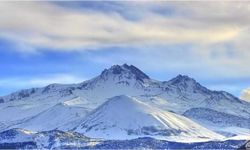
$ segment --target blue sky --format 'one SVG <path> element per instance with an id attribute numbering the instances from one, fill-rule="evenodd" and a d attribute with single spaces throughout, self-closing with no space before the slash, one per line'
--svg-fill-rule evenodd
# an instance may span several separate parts
<path id="1" fill-rule="evenodd" d="M 96 76 L 104 69 L 116 64 L 133 64 L 155 79 L 162 80 L 168 80 L 180 74 L 184 74 L 194 78 L 202 84 L 211 89 L 227 91 L 247 99 L 249 98 L 250 76 L 250 55 L 249 44 L 250 34 L 249 3 L 229 2 L 160 2 L 139 2 L 134 1 L 120 2 L 107 2 L 95 1 L 93 2 L 0 2 L 0 8 L 1 12 L 0 17 L 0 95 L 4 95 L 19 89 L 44 86 L 51 83 L 77 83 Z"/>

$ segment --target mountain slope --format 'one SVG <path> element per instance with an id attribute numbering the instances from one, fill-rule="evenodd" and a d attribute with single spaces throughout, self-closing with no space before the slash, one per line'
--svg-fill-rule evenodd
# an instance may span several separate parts
<path id="1" fill-rule="evenodd" d="M 71 106 L 70 103 L 72 100 L 71 101 L 67 101 L 62 103 L 60 103 L 42 112 L 35 116 L 28 119 L 24 122 L 20 124 L 13 126 L 15 128 L 22 128 L 34 131 L 44 131 L 53 130 L 61 127 L 70 122 L 74 122 L 80 119 L 86 115 L 89 111 L 87 108 L 76 106 Z M 68 128 L 64 129 L 67 130 L 67 129 Z"/>
<path id="2" fill-rule="evenodd" d="M 238 134 L 245 135 L 250 135 L 250 119 L 245 118 L 221 112 L 216 111 L 211 109 L 205 108 L 192 108 L 184 113 L 183 115 L 194 120 L 207 128 L 214 131 L 224 135 L 227 136 L 233 136 Z"/>
<path id="3" fill-rule="evenodd" d="M 169 112 L 160 110 L 143 103 L 134 98 L 122 95 L 123 96 L 117 96 L 112 98 L 94 111 L 85 119 L 83 123 L 74 130 L 77 132 L 83 133 L 90 137 L 109 139 L 128 139 L 140 137 L 151 136 L 165 139 L 179 141 L 177 140 L 184 141 L 189 140 L 189 142 L 192 137 L 192 140 L 200 140 L 217 139 L 223 137 L 213 132 L 208 130 L 186 118 Z"/>

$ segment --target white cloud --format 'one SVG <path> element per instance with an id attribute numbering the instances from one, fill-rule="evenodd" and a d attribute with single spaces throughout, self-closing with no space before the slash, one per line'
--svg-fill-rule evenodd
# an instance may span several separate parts
<path id="1" fill-rule="evenodd" d="M 54 74 L 50 75 L 46 75 L 41 77 L 17 78 L 18 77 L 12 78 L 2 78 L 0 81 L 0 87 L 3 87 L 7 89 L 9 88 L 14 89 L 22 89 L 34 87 L 41 87 L 46 86 L 53 83 L 70 84 L 75 83 L 79 83 L 85 81 L 85 78 L 80 77 L 72 75 L 66 74 Z"/>
<path id="2" fill-rule="evenodd" d="M 49 48 L 49 50 L 68 51 L 100 50 L 104 47 L 114 46 L 123 47 L 127 47 L 126 53 L 117 52 L 106 57 L 100 56 L 93 56 L 89 59 L 99 63 L 118 64 L 126 62 L 147 68 L 162 70 L 188 70 L 198 74 L 202 71 L 202 76 L 227 77 L 245 77 L 250 75 L 250 53 L 249 49 L 250 45 L 250 31 L 249 27 L 250 23 L 250 3 L 246 2 L 162 2 L 116 2 L 108 12 L 100 11 L 91 8 L 77 9 L 62 6 L 47 2 L 0 2 L 0 37 L 15 41 L 19 45 L 22 52 L 29 52 L 44 50 L 37 48 L 44 47 Z M 187 48 L 179 48 L 186 50 L 181 51 L 171 50 L 171 45 L 192 45 L 191 49 Z M 138 16 L 135 20 L 126 18 L 122 13 L 128 13 L 133 12 L 128 15 Z M 121 12 L 115 10 L 117 6 Z"/>
<path id="3" fill-rule="evenodd" d="M 243 100 L 250 102 L 250 88 L 245 88 L 247 89 L 242 90 L 240 98 Z"/>
<path id="4" fill-rule="evenodd" d="M 233 78 L 245 78 L 249 77 L 250 73 L 249 67 L 250 63 L 249 59 L 240 57 L 235 58 L 231 58 L 231 56 L 227 56 L 227 50 L 222 46 L 216 46 L 211 49 L 215 50 L 208 50 L 202 51 L 199 46 L 197 47 L 193 46 L 189 47 L 188 46 L 176 47 L 174 46 L 170 47 L 166 46 L 154 47 L 144 46 L 146 47 L 136 48 L 117 49 L 111 53 L 105 54 L 102 53 L 98 54 L 94 53 L 88 57 L 84 56 L 84 58 L 91 62 L 108 65 L 127 63 L 132 64 L 147 71 L 152 72 L 166 72 L 166 74 L 189 74 L 193 76 L 198 76 L 204 79 L 221 79 L 221 80 Z M 223 54 L 216 54 L 221 53 Z"/>
<path id="5" fill-rule="evenodd" d="M 144 14 L 137 21 L 133 21 L 126 19 L 116 12 L 105 13 L 92 10 L 79 10 L 63 7 L 46 2 L 0 2 L 0 25 L 1 37 L 10 39 L 22 43 L 26 44 L 32 47 L 47 47 L 59 50 L 77 50 L 90 47 L 93 49 L 108 46 L 123 46 L 132 45 L 155 44 L 178 44 L 182 43 L 201 44 L 211 44 L 233 40 L 241 34 L 243 29 L 241 24 L 235 24 L 234 18 L 229 18 L 226 24 L 219 20 L 214 13 L 207 13 L 211 10 L 215 12 L 221 8 L 225 8 L 226 17 L 230 16 L 232 11 L 227 14 L 228 11 L 234 4 L 227 6 L 221 5 L 217 6 L 213 3 L 205 7 L 205 10 L 198 8 L 204 4 L 197 3 L 197 6 L 188 5 L 176 3 L 157 3 L 157 5 L 152 3 L 136 3 L 139 10 L 134 10 L 134 2 L 130 5 L 127 3 L 121 3 L 129 12 L 132 8 L 137 14 L 142 8 Z M 159 5 L 170 6 L 176 11 L 176 16 L 166 16 L 152 11 L 152 7 L 163 7 Z M 241 15 L 243 20 L 248 20 L 248 13 Z M 240 9 L 245 12 L 247 10 L 245 7 Z"/>

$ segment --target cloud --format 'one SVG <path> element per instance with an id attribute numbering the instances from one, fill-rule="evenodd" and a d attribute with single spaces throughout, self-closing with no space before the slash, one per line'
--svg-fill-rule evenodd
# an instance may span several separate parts
<path id="1" fill-rule="evenodd" d="M 1 37 L 9 39 L 32 47 L 39 48 L 44 47 L 64 51 L 91 49 L 96 49 L 101 47 L 118 46 L 133 46 L 163 44 L 183 44 L 187 43 L 196 44 L 211 44 L 229 41 L 234 39 L 241 35 L 246 21 L 235 25 L 235 18 L 227 18 L 227 23 L 223 23 L 224 20 L 220 20 L 213 12 L 210 15 L 210 9 L 215 12 L 220 9 L 220 6 L 225 10 L 223 18 L 229 17 L 232 13 L 227 11 L 235 4 L 227 6 L 221 5 L 217 6 L 213 3 L 209 3 L 208 8 L 202 7 L 206 9 L 197 9 L 204 4 L 197 2 L 197 6 L 190 4 L 170 3 L 164 2 L 155 4 L 148 2 L 135 3 L 129 4 L 125 2 L 121 3 L 117 3 L 112 7 L 122 7 L 121 12 L 115 9 L 106 13 L 98 11 L 94 9 L 75 9 L 71 7 L 67 7 L 47 2 L 5 2 L 0 4 L 0 25 Z M 159 8 L 165 10 L 161 5 L 165 6 L 167 11 L 169 7 L 175 11 L 169 16 L 154 11 Z M 135 20 L 128 19 L 130 14 L 125 17 L 123 12 L 133 11 L 139 18 Z M 240 10 L 246 13 L 241 15 L 242 20 L 249 20 L 245 7 L 242 7 Z M 135 8 L 136 5 L 140 9 L 136 10 Z"/>
<path id="2" fill-rule="evenodd" d="M 250 102 L 250 88 L 245 88 L 247 89 L 242 90 L 240 98 L 243 100 Z"/>
<path id="3" fill-rule="evenodd" d="M 0 87 L 3 88 L 7 89 L 10 88 L 12 92 L 15 90 L 24 89 L 34 87 L 42 87 L 53 83 L 70 84 L 83 82 L 86 79 L 84 78 L 72 75 L 66 74 L 52 74 L 50 75 L 44 75 L 43 77 L 39 76 L 41 77 L 18 78 L 19 77 L 11 78 L 2 78 L 0 81 Z"/>
<path id="4" fill-rule="evenodd" d="M 166 2 L 162 1 L 158 2 L 145 2 L 59 2 L 55 3 L 45 2 L 4 2 L 0 3 L 0 27 L 1 37 L 15 42 L 19 49 L 23 53 L 28 53 L 46 50 L 50 50 L 64 52 L 96 50 L 91 52 L 89 61 L 95 63 L 112 65 L 126 62 L 133 64 L 150 71 L 169 70 L 176 73 L 191 72 L 196 76 L 222 78 L 229 77 L 248 77 L 250 74 L 249 65 L 250 67 L 250 53 L 249 49 L 250 45 L 250 33 L 249 2 Z M 118 48 L 107 55 L 104 54 L 111 47 Z"/>
<path id="5" fill-rule="evenodd" d="M 185 45 L 170 45 L 168 46 L 146 46 L 139 48 L 130 47 L 124 48 L 114 48 L 106 50 L 103 52 L 98 51 L 90 53 L 88 56 L 84 55 L 83 59 L 96 64 L 104 64 L 109 66 L 115 64 L 129 63 L 139 67 L 146 71 L 151 72 L 163 72 L 167 75 L 185 74 L 190 75 L 194 77 L 200 77 L 203 79 L 211 79 L 211 78 L 223 80 L 227 79 L 244 78 L 249 77 L 250 71 L 247 66 L 250 66 L 249 58 L 243 58 L 243 56 L 237 57 L 228 55 L 232 48 L 226 48 L 223 46 L 218 45 L 213 47 L 212 50 L 201 50 L 199 46 Z M 237 49 L 235 53 L 238 53 Z"/>

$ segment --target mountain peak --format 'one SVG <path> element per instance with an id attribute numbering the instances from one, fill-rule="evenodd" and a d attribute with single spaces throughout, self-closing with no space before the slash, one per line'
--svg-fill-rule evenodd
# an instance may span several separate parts
<path id="1" fill-rule="evenodd" d="M 175 86 L 180 90 L 189 91 L 198 91 L 196 90 L 200 91 L 207 92 L 205 93 L 209 92 L 209 90 L 203 86 L 194 79 L 186 75 L 179 75 L 174 78 L 168 81 L 168 84 Z"/>
<path id="2" fill-rule="evenodd" d="M 141 102 L 135 98 L 123 95 L 113 97 L 90 113 L 80 125 L 76 126 L 75 131 L 83 134 L 89 137 L 95 138 L 110 139 L 128 139 L 135 138 L 139 137 L 152 136 L 160 138 L 169 139 L 174 138 L 181 135 L 185 137 L 192 138 L 202 137 L 209 138 L 217 138 L 219 135 L 202 127 L 198 124 L 186 118 L 176 114 L 153 107 L 145 103 Z"/>
<path id="3" fill-rule="evenodd" d="M 175 85 L 183 83 L 189 83 L 187 82 L 193 83 L 197 83 L 196 80 L 195 80 L 192 78 L 186 75 L 183 75 L 179 74 L 179 75 L 169 81 L 171 83 L 169 84 Z"/>
<path id="4" fill-rule="evenodd" d="M 106 102 L 108 103 L 112 103 L 110 104 L 117 106 L 115 107 L 120 107 L 118 106 L 122 107 L 129 106 L 126 108 L 131 108 L 132 106 L 137 104 L 138 101 L 135 99 L 129 96 L 125 95 L 118 95 L 120 96 L 116 96 L 109 99 L 110 100 Z"/>
<path id="5" fill-rule="evenodd" d="M 127 65 L 126 63 L 122 65 L 114 65 L 108 69 L 105 69 L 101 74 L 101 76 L 106 76 L 111 74 L 114 75 L 121 75 L 128 74 L 134 76 L 136 79 L 137 80 L 143 81 L 145 79 L 151 79 L 146 74 L 136 67 L 132 65 Z M 129 77 L 131 77 L 130 75 Z"/>

